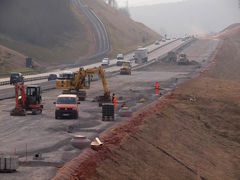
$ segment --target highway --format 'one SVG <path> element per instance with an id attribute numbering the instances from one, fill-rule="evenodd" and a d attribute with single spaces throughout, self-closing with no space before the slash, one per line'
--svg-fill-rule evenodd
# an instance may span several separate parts
<path id="1" fill-rule="evenodd" d="M 158 45 L 152 44 L 146 47 L 150 53 L 149 54 L 149 60 L 147 61 L 151 61 L 159 57 L 166 56 L 168 52 L 177 48 L 186 43 L 188 43 L 181 40 L 173 40 L 175 41 L 164 42 L 160 45 Z M 14 88 L 12 85 L 6 85 L 4 86 L 0 86 L 0 99 L 13 98 L 15 93 Z M 41 85 L 42 90 L 54 89 L 55 87 L 55 81 L 49 81 L 48 83 L 47 79 L 41 79 L 43 80 L 31 81 L 25 83 L 26 85 L 35 84 Z M 120 70 L 120 66 L 116 66 L 117 60 L 118 59 L 112 59 L 110 62 L 110 66 L 105 68 L 104 69 L 107 75 L 107 77 L 111 76 L 112 73 L 121 71 Z M 59 69 L 52 72 L 51 73 L 59 74 L 65 71 L 70 71 L 74 72 L 78 70 L 78 68 L 73 68 L 69 69 L 61 70 Z M 101 65 L 101 62 L 92 64 L 84 66 L 83 66 L 85 69 L 90 68 L 97 67 Z M 31 78 L 48 75 L 50 73 L 43 73 L 43 74 L 28 76 L 24 78 Z M 127 60 L 131 60 L 133 56 L 133 52 L 129 53 L 130 54 L 125 55 L 125 59 Z M 133 67 L 139 66 L 139 65 L 133 62 Z"/>

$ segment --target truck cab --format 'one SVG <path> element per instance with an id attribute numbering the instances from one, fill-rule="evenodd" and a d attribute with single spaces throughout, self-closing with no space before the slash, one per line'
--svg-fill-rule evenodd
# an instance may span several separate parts
<path id="1" fill-rule="evenodd" d="M 187 54 L 183 54 L 183 53 L 179 55 L 178 62 L 179 65 L 188 65 L 189 63 L 189 61 L 186 55 Z"/>
<path id="2" fill-rule="evenodd" d="M 56 119 L 64 117 L 68 117 L 76 119 L 78 119 L 78 104 L 79 104 L 77 95 L 71 94 L 62 94 L 58 96 L 56 102 L 53 103 L 56 104 L 55 115 L 55 119 Z"/>
<path id="3" fill-rule="evenodd" d="M 131 70 L 132 66 L 131 61 L 123 61 L 122 64 L 120 71 L 120 74 L 124 74 L 131 75 Z"/>
<path id="4" fill-rule="evenodd" d="M 10 78 L 10 84 L 14 84 L 20 82 L 24 82 L 24 78 L 22 74 L 20 73 L 11 73 Z"/>
<path id="5" fill-rule="evenodd" d="M 105 58 L 102 60 L 102 64 L 100 65 L 105 66 L 109 66 L 110 65 L 110 61 L 109 58 Z"/>
<path id="6" fill-rule="evenodd" d="M 134 57 L 135 63 L 140 63 L 138 64 L 143 63 L 144 63 L 148 61 L 148 50 L 145 48 L 139 47 L 141 48 L 136 49 L 134 53 Z"/>

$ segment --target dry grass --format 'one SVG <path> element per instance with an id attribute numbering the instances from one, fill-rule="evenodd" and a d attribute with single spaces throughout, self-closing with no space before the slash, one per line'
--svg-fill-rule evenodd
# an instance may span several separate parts
<path id="1" fill-rule="evenodd" d="M 53 36 L 56 38 L 56 42 L 51 42 L 52 45 L 43 45 L 24 40 L 20 40 L 7 35 L 0 32 L 0 44 L 1 44 L 7 47 L 23 54 L 27 56 L 31 57 L 43 67 L 67 62 L 68 61 L 72 61 L 88 53 L 89 46 L 88 41 L 87 31 L 85 26 L 86 20 L 82 14 L 78 12 L 72 6 L 72 16 L 75 17 L 71 19 L 75 24 L 74 30 L 70 31 L 64 31 L 64 34 Z M 15 63 L 5 59 L 4 67 L 1 71 L 5 72 L 9 69 L 9 65 Z M 21 60 L 22 62 L 18 64 L 21 68 L 25 67 L 22 65 L 25 64 L 25 60 L 19 59 L 19 63 Z"/>
<path id="2" fill-rule="evenodd" d="M 94 10 L 106 26 L 108 31 L 110 34 L 113 52 L 111 53 L 114 54 L 121 52 L 126 52 L 130 50 L 135 49 L 137 46 L 152 42 L 156 40 L 161 38 L 161 36 L 142 24 L 134 21 L 123 14 L 117 10 L 112 8 L 101 0 L 85 0 L 85 3 Z M 145 42 L 143 42 L 143 39 L 145 39 Z"/>

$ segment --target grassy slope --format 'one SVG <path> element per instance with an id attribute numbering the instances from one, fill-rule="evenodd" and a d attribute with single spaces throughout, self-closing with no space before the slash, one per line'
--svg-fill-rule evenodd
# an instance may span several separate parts
<path id="1" fill-rule="evenodd" d="M 0 72 L 9 72 L 14 69 L 18 69 L 19 67 L 23 67 L 25 62 L 25 56 L 21 54 L 16 52 L 16 51 L 11 50 L 3 46 L 0 46 Z"/>
<path id="2" fill-rule="evenodd" d="M 28 0 L 20 1 L 11 4 L 7 0 L 3 0 L 0 13 L 1 17 L 0 32 L 0 44 L 16 51 L 20 52 L 26 56 L 32 57 L 40 66 L 45 67 L 47 66 L 65 62 L 68 60 L 73 60 L 82 56 L 91 54 L 95 47 L 94 46 L 95 41 L 91 34 L 89 34 L 87 22 L 83 15 L 76 9 L 70 6 L 70 13 L 64 5 L 68 1 L 64 0 L 56 1 L 57 0 L 41 2 L 36 0 L 32 1 Z M 106 25 L 111 37 L 112 48 L 113 50 L 111 54 L 115 54 L 119 52 L 126 52 L 137 47 L 139 45 L 143 45 L 142 39 L 145 39 L 145 43 L 148 43 L 160 38 L 160 36 L 145 26 L 130 19 L 116 10 L 110 7 L 101 1 L 96 0 L 85 1 L 89 6 L 93 8 Z M 14 68 L 9 69 L 9 65 L 15 63 L 10 60 L 5 61 L 4 68 L 2 68 L 2 72 L 17 70 Z M 53 12 L 51 7 L 54 6 L 54 2 L 58 2 L 62 9 L 54 11 Z M 19 64 L 22 69 L 24 66 L 25 60 L 20 58 L 21 63 Z M 22 13 L 24 9 L 29 9 L 24 13 Z M 27 16 L 30 12 L 31 16 Z M 19 23 L 11 23 L 16 21 Z M 42 14 L 43 10 L 45 14 Z"/>
<path id="3" fill-rule="evenodd" d="M 88 51 L 88 45 L 87 32 L 84 24 L 86 23 L 84 17 L 75 10 L 69 3 L 70 2 L 65 0 L 57 1 L 49 1 L 45 0 L 45 2 L 24 0 L 20 2 L 16 2 L 17 7 L 5 2 L 8 6 L 4 7 L 9 10 L 3 13 L 2 11 L 0 31 L 0 44 L 17 51 L 25 55 L 33 58 L 43 65 L 54 64 L 64 62 L 67 60 L 73 60 L 87 53 Z M 24 13 L 23 9 L 27 9 L 31 16 Z M 53 11 L 54 7 L 58 9 Z M 15 24 L 11 22 L 17 22 Z"/>
<path id="4" fill-rule="evenodd" d="M 240 119 L 240 93 L 239 71 L 234 69 L 239 69 L 240 63 L 239 59 L 240 39 L 240 26 L 234 33 L 229 33 L 224 35 L 225 42 L 220 53 L 217 57 L 217 62 L 215 67 L 205 75 L 196 80 L 192 80 L 182 85 L 174 91 L 170 103 L 165 106 L 149 117 L 144 119 L 145 123 L 136 133 L 132 133 L 122 141 L 120 147 L 111 147 L 111 156 L 98 166 L 97 173 L 98 179 L 197 179 L 196 174 L 192 173 L 177 161 L 163 153 L 161 149 L 165 151 L 195 171 L 199 170 L 201 176 L 207 179 L 218 179 L 235 180 L 240 179 Z"/>
<path id="5" fill-rule="evenodd" d="M 113 51 L 112 54 L 115 54 L 119 52 L 125 52 L 130 50 L 131 49 L 135 49 L 137 46 L 152 42 L 157 39 L 161 39 L 161 36 L 142 24 L 134 21 L 118 11 L 118 10 L 112 8 L 101 0 L 85 0 L 85 3 L 94 10 L 106 26 L 108 31 L 110 34 L 112 46 Z M 143 39 L 145 39 L 145 42 L 143 42 Z"/>

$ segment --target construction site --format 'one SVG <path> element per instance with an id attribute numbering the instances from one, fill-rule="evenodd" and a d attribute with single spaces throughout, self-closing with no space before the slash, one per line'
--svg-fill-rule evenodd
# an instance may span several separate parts
<path id="1" fill-rule="evenodd" d="M 89 56 L 83 56 L 73 61 L 69 64 L 59 64 L 37 74 L 24 75 L 20 72 L 11 73 L 10 78 L 0 78 L 0 180 L 44 180 L 107 179 L 111 180 L 128 179 L 140 180 L 153 179 L 183 179 L 213 180 L 217 179 L 236 180 L 240 179 L 240 134 L 239 85 L 240 24 L 235 24 L 218 33 L 169 39 L 161 37 L 159 40 L 146 42 L 117 56 L 113 55 L 111 36 L 105 28 L 106 20 L 102 22 L 98 17 L 100 13 L 93 8 L 88 8 L 93 1 L 72 0 L 73 6 L 91 20 L 89 26 L 97 28 L 95 39 L 95 52 Z"/>

